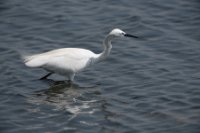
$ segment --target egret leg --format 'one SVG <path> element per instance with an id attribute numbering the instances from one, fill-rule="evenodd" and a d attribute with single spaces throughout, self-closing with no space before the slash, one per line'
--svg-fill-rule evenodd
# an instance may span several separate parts
<path id="1" fill-rule="evenodd" d="M 75 73 L 71 73 L 69 74 L 68 75 L 68 82 L 71 82 L 72 83 L 74 79 Z"/>
<path id="2" fill-rule="evenodd" d="M 67 80 L 67 82 L 70 86 L 73 82 L 71 80 Z"/>
<path id="3" fill-rule="evenodd" d="M 40 78 L 40 80 L 43 80 L 50 76 L 50 75 L 54 73 L 48 73 L 48 74 Z"/>

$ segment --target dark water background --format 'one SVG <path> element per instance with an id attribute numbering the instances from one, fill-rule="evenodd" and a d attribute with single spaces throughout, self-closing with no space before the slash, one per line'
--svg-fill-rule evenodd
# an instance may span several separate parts
<path id="1" fill-rule="evenodd" d="M 200 0 L 104 0 L 56 0 L 0 0 L 0 7 L 0 115 L 0 133 L 7 133 L 110 133 L 200 133 L 200 15 Z M 25 67 L 20 58 L 20 54 L 29 53 L 38 53 L 58 48 L 67 47 L 78 47 L 90 49 L 98 53 L 102 50 L 101 43 L 108 32 L 115 27 L 120 28 L 129 33 L 139 36 L 146 39 L 141 40 L 129 39 L 118 39 L 113 42 L 113 48 L 110 57 L 104 62 L 99 64 L 85 72 L 81 73 L 75 77 L 75 84 L 71 85 L 64 84 L 63 82 L 49 82 L 36 80 L 47 72 L 39 69 L 32 69 Z M 63 78 L 56 75 L 50 77 L 55 80 L 63 80 Z"/>

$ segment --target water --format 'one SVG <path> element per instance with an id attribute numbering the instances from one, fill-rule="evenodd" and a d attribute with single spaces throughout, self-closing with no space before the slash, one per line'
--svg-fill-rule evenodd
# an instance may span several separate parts
<path id="1" fill-rule="evenodd" d="M 149 1 L 143 0 L 138 1 L 128 0 L 111 1 L 67 0 L 58 1 L 52 0 L 2 0 L 0 3 L 0 71 L 0 133 L 25 133 L 29 132 L 46 133 L 111 133 L 115 132 L 124 133 L 200 133 L 200 127 L 200 49 L 200 2 L 197 0 L 181 0 L 177 1 L 171 0 L 153 0 Z M 143 40 L 129 39 L 118 39 L 113 42 L 113 48 L 110 56 L 106 61 L 91 68 L 75 77 L 75 82 L 72 86 L 63 82 L 64 78 L 56 75 L 50 77 L 55 80 L 42 81 L 36 80 L 47 73 L 39 69 L 32 69 L 25 67 L 20 58 L 20 54 L 29 53 L 38 53 L 58 48 L 67 47 L 80 47 L 90 49 L 98 53 L 102 50 L 101 43 L 107 33 L 115 27 L 120 28 L 127 32 L 144 38 Z"/>

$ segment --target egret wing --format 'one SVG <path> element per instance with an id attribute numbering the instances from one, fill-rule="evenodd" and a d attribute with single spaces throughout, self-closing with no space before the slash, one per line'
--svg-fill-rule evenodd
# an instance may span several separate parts
<path id="1" fill-rule="evenodd" d="M 59 50 L 59 54 L 58 51 L 51 51 L 53 52 L 51 54 L 53 55 L 50 57 L 51 59 L 47 62 L 48 63 L 44 66 L 49 68 L 46 69 L 56 69 L 68 71 L 76 72 L 80 71 L 86 67 L 90 61 L 90 59 L 94 57 L 95 55 L 94 53 L 88 50 L 82 49 L 72 49 L 68 48 L 63 50 Z"/>
<path id="2" fill-rule="evenodd" d="M 97 55 L 90 51 L 85 49 L 73 48 L 64 48 L 60 49 L 54 50 L 41 54 L 39 54 L 27 57 L 25 60 L 25 64 L 30 67 L 42 67 L 48 69 L 61 69 L 73 71 L 78 71 L 86 67 L 91 58 L 93 58 Z"/>

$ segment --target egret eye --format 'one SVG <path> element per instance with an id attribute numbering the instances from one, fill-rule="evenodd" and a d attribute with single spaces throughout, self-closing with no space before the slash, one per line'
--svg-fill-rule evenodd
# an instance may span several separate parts
<path id="1" fill-rule="evenodd" d="M 125 34 L 123 31 L 122 33 L 123 37 Z"/>

